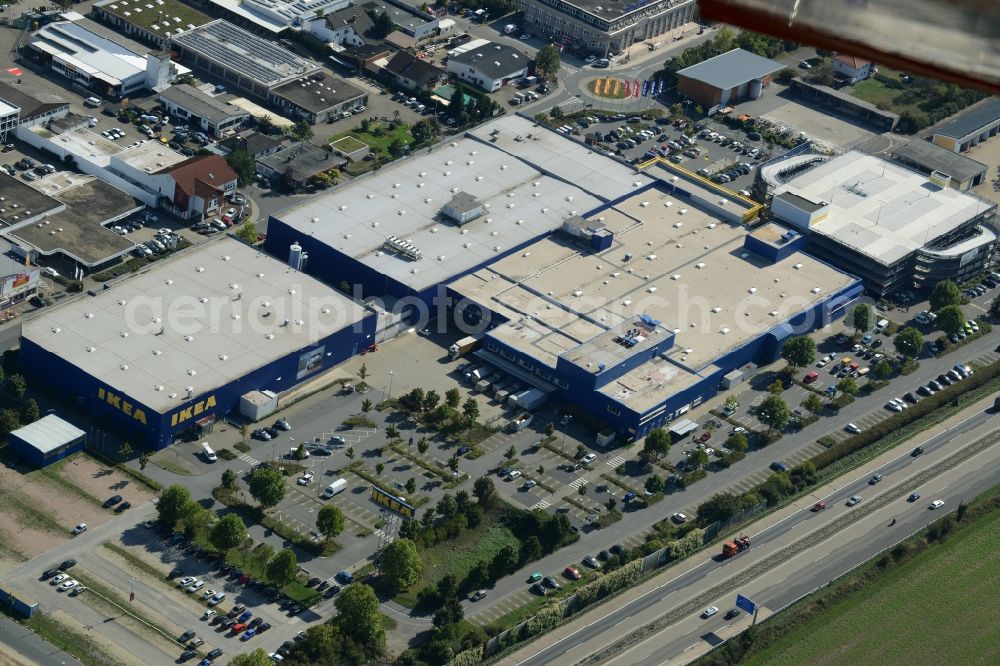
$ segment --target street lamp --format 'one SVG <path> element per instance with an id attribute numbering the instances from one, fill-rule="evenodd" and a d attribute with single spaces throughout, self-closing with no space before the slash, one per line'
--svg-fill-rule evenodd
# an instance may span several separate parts
<path id="1" fill-rule="evenodd" d="M 388 371 L 389 378 L 388 393 L 387 392 L 386 402 L 391 401 L 391 396 L 392 384 L 394 376 L 394 371 Z"/>

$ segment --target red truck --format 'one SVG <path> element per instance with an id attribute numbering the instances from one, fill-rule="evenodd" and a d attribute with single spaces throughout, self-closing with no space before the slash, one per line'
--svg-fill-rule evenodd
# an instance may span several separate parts
<path id="1" fill-rule="evenodd" d="M 723 544 L 722 557 L 725 558 L 730 558 L 750 548 L 751 542 L 750 537 L 742 535 L 732 541 L 728 541 Z"/>

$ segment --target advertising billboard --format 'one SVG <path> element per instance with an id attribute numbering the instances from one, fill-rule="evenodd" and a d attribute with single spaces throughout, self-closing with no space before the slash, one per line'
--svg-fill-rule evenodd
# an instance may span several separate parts
<path id="1" fill-rule="evenodd" d="M 5 276 L 0 279 L 0 299 L 7 299 L 19 292 L 37 285 L 40 273 L 40 268 L 33 266 L 20 273 Z"/>
<path id="2" fill-rule="evenodd" d="M 377 504 L 406 518 L 414 518 L 416 509 L 401 498 L 394 496 L 375 486 L 372 486 L 370 499 Z"/>
<path id="3" fill-rule="evenodd" d="M 323 364 L 323 358 L 325 351 L 325 346 L 320 346 L 319 348 L 302 353 L 299 357 L 296 376 L 296 379 L 301 379 L 320 370 Z"/>

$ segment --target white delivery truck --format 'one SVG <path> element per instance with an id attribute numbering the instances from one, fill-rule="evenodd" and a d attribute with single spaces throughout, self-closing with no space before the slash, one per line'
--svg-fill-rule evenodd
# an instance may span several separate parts
<path id="1" fill-rule="evenodd" d="M 202 442 L 202 448 L 203 454 L 207 462 L 217 462 L 217 455 L 207 442 Z"/>
<path id="2" fill-rule="evenodd" d="M 324 491 L 322 495 L 322 499 L 328 499 L 343 491 L 347 485 L 345 478 L 339 478 L 328 486 Z"/>

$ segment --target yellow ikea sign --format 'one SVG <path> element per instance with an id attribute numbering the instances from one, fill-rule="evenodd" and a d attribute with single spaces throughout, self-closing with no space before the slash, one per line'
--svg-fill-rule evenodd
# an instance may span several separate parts
<path id="1" fill-rule="evenodd" d="M 98 398 L 114 408 L 131 417 L 144 425 L 148 424 L 144 410 L 128 401 L 125 397 L 112 392 L 103 388 L 98 388 Z"/>
<path id="2" fill-rule="evenodd" d="M 171 425 L 172 427 L 191 419 L 215 407 L 217 403 L 215 396 L 209 396 L 208 398 L 194 403 L 176 412 L 171 415 Z"/>

